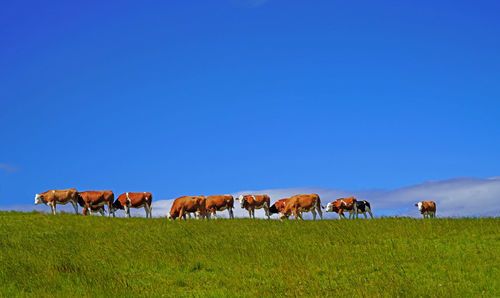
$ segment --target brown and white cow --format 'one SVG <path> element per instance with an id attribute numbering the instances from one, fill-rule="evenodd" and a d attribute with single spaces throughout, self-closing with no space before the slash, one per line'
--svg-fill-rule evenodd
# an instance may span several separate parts
<path id="1" fill-rule="evenodd" d="M 330 203 L 328 203 L 325 211 L 328 212 L 335 212 L 339 214 L 339 219 L 344 218 L 346 218 L 343 212 L 346 211 L 354 213 L 354 214 L 358 219 L 357 204 L 357 199 L 353 197 L 348 197 L 350 198 L 341 198 L 334 201 Z"/>
<path id="2" fill-rule="evenodd" d="M 270 207 L 269 211 L 271 215 L 280 213 L 280 218 L 285 217 L 285 216 L 283 214 L 286 204 L 286 202 L 290 199 L 288 198 L 283 198 L 285 199 L 281 199 L 276 202 Z M 287 216 L 286 216 L 287 219 L 289 217 Z"/>
<path id="3" fill-rule="evenodd" d="M 91 214 L 91 211 L 97 211 L 100 209 L 97 207 L 101 207 L 108 206 L 108 216 L 114 215 L 114 209 L 113 211 L 112 206 L 114 199 L 114 193 L 111 191 L 85 191 L 79 193 L 79 203 L 82 208 L 83 206 L 83 215 Z M 102 211 L 98 211 L 101 213 L 102 215 Z"/>
<path id="4" fill-rule="evenodd" d="M 206 208 L 206 198 L 203 196 L 183 196 L 174 200 L 170 211 L 167 215 L 167 218 L 175 220 L 177 218 L 186 220 L 186 213 L 196 213 L 200 214 L 202 219 L 204 219 L 207 213 Z"/>
<path id="5" fill-rule="evenodd" d="M 212 196 L 208 196 L 206 199 L 206 209 L 208 214 L 206 215 L 210 216 L 210 212 L 216 219 L 216 211 L 223 211 L 227 209 L 229 214 L 229 218 L 234 218 L 233 210 L 234 204 L 234 199 L 232 195 L 214 195 Z"/>
<path id="6" fill-rule="evenodd" d="M 312 212 L 314 221 L 316 218 L 316 212 L 319 213 L 321 219 L 322 219 L 321 202 L 318 194 L 300 194 L 302 195 L 297 195 L 290 197 L 286 203 L 285 208 L 282 213 L 280 217 L 282 219 L 289 216 L 294 215 L 296 220 L 299 218 L 303 220 L 302 213 L 305 212 Z"/>
<path id="7" fill-rule="evenodd" d="M 269 220 L 270 216 L 269 210 L 270 206 L 270 197 L 267 195 L 240 195 L 236 200 L 240 200 L 240 206 L 248 211 L 250 219 L 251 217 L 255 218 L 255 209 L 264 209 L 265 213 Z"/>
<path id="8" fill-rule="evenodd" d="M 125 210 L 126 216 L 130 217 L 130 208 L 139 208 L 144 207 L 146 214 L 146 218 L 152 217 L 152 194 L 148 192 L 128 192 L 120 195 L 115 201 L 112 205 L 111 212 L 113 212 L 113 217 L 115 211 L 119 209 Z"/>
<path id="9" fill-rule="evenodd" d="M 434 201 L 421 201 L 414 205 L 417 206 L 424 218 L 428 217 L 433 218 L 435 217 L 436 209 L 436 205 Z"/>
<path id="10" fill-rule="evenodd" d="M 35 205 L 43 203 L 51 207 L 53 214 L 56 214 L 56 205 L 58 204 L 65 205 L 70 202 L 73 206 L 76 214 L 78 214 L 78 193 L 76 189 L 67 189 L 65 190 L 50 190 L 40 194 L 35 194 Z"/>

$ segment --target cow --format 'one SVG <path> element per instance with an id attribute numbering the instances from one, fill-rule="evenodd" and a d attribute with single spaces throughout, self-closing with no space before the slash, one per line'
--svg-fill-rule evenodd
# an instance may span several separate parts
<path id="1" fill-rule="evenodd" d="M 367 213 L 368 213 L 373 220 L 373 216 L 371 211 L 371 207 L 369 202 L 365 200 L 357 200 L 356 203 L 357 214 L 362 214 L 367 218 L 366 212 Z M 354 210 L 350 210 L 349 213 L 349 218 L 351 218 L 353 216 Z"/>
<path id="2" fill-rule="evenodd" d="M 280 213 L 281 214 L 280 217 L 282 216 L 286 205 L 286 202 L 290 199 L 288 198 L 283 198 L 285 199 L 281 199 L 276 202 L 270 207 L 269 211 L 271 215 Z M 286 218 L 288 218 L 287 216 Z"/>
<path id="3" fill-rule="evenodd" d="M 291 215 L 294 215 L 296 220 L 299 218 L 303 220 L 302 213 L 305 212 L 312 212 L 314 221 L 316 218 L 316 212 L 319 213 L 320 218 L 322 219 L 322 213 L 321 209 L 322 207 L 320 199 L 318 194 L 301 194 L 290 197 L 286 203 L 285 207 L 280 218 L 282 219 Z"/>
<path id="4" fill-rule="evenodd" d="M 78 214 L 78 193 L 76 189 L 67 189 L 65 190 L 50 190 L 40 194 L 35 194 L 35 200 L 34 204 L 37 205 L 43 203 L 51 207 L 52 212 L 55 216 L 56 212 L 56 204 L 65 205 L 70 202 L 73 206 L 76 214 Z"/>
<path id="5" fill-rule="evenodd" d="M 130 208 L 139 208 L 144 207 L 146 214 L 146 218 L 152 217 L 152 194 L 148 192 L 128 192 L 120 195 L 115 201 L 112 205 L 111 212 L 113 212 L 113 217 L 115 211 L 119 209 L 125 210 L 126 216 L 131 217 L 130 212 Z"/>
<path id="6" fill-rule="evenodd" d="M 414 205 L 417 206 L 419 210 L 423 216 L 423 218 L 427 218 L 428 217 L 433 218 L 435 217 L 436 209 L 436 203 L 433 201 L 421 201 Z"/>
<path id="7" fill-rule="evenodd" d="M 270 216 L 269 210 L 270 206 L 270 197 L 267 195 L 241 195 L 237 198 L 240 202 L 240 204 L 241 208 L 245 209 L 248 211 L 250 219 L 251 217 L 255 218 L 255 209 L 264 209 L 265 213 L 269 220 Z"/>
<path id="8" fill-rule="evenodd" d="M 111 191 L 85 191 L 79 193 L 79 202 L 80 206 L 84 208 L 83 211 L 83 215 L 91 214 L 91 211 L 97 211 L 100 209 L 96 207 L 101 207 L 108 206 L 108 216 L 114 215 L 114 211 L 112 206 L 114 199 L 114 193 Z M 98 211 L 102 214 L 103 214 L 103 211 Z"/>
<path id="9" fill-rule="evenodd" d="M 203 196 L 183 196 L 174 200 L 170 211 L 167 215 L 167 218 L 175 220 L 177 218 L 186 220 L 186 213 L 197 212 L 203 220 L 205 218 L 207 213 L 206 204 L 206 198 Z"/>
<path id="10" fill-rule="evenodd" d="M 343 212 L 344 210 L 349 212 L 352 211 L 356 217 L 357 218 L 358 218 L 357 207 L 357 199 L 353 197 L 348 197 L 350 198 L 341 198 L 334 201 L 335 202 L 328 203 L 325 211 L 328 212 L 335 212 L 339 214 L 339 219 L 344 218 L 345 218 L 345 216 Z"/>
<path id="11" fill-rule="evenodd" d="M 233 219 L 234 217 L 233 209 L 234 203 L 234 199 L 232 195 L 215 195 L 211 196 L 206 197 L 206 210 L 208 214 L 206 215 L 210 216 L 210 212 L 216 219 L 216 211 L 223 211 L 227 209 L 229 214 L 229 218 Z"/>

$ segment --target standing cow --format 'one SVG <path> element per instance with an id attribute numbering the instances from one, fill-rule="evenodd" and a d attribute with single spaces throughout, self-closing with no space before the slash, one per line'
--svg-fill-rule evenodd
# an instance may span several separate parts
<path id="1" fill-rule="evenodd" d="M 119 196 L 112 205 L 112 211 L 114 217 L 114 212 L 119 209 L 124 210 L 127 217 L 131 217 L 130 212 L 130 208 L 139 208 L 144 207 L 146 214 L 146 218 L 152 217 L 152 194 L 148 192 L 141 192 L 135 193 L 132 192 L 128 193 L 124 193 Z"/>
<path id="2" fill-rule="evenodd" d="M 357 199 L 353 197 L 348 197 L 350 198 L 341 198 L 334 201 L 335 202 L 328 203 L 325 211 L 328 212 L 335 212 L 339 214 L 339 219 L 344 218 L 346 218 L 343 212 L 343 211 L 347 211 L 351 213 L 352 212 L 358 219 L 357 204 Z"/>
<path id="3" fill-rule="evenodd" d="M 294 215 L 296 220 L 299 218 L 303 221 L 302 212 L 312 212 L 314 221 L 316 218 L 316 212 L 319 213 L 320 218 L 322 219 L 321 202 L 318 194 L 303 194 L 301 195 L 297 195 L 290 197 L 286 203 L 284 210 L 280 218 L 289 217 L 290 215 Z"/>
<path id="4" fill-rule="evenodd" d="M 210 212 L 216 219 L 216 211 L 223 211 L 227 209 L 229 214 L 229 218 L 233 219 L 234 217 L 233 209 L 234 203 L 234 199 L 232 195 L 214 195 L 206 198 L 206 211 L 207 209 L 208 216 L 210 216 Z"/>
<path id="5" fill-rule="evenodd" d="M 434 201 L 421 201 L 414 205 L 417 206 L 419 210 L 423 216 L 423 218 L 427 218 L 428 217 L 433 218 L 435 217 L 436 209 L 436 205 Z"/>
<path id="6" fill-rule="evenodd" d="M 186 220 L 186 213 L 198 213 L 203 220 L 205 218 L 207 213 L 206 208 L 206 198 L 203 196 L 184 196 L 178 198 L 174 200 L 170 211 L 167 215 L 167 218 L 175 220 L 177 218 Z"/>
<path id="7" fill-rule="evenodd" d="M 35 205 L 43 203 L 51 207 L 52 212 L 55 216 L 56 212 L 56 204 L 67 205 L 65 204 L 70 203 L 74 206 L 75 214 L 78 214 L 78 193 L 76 189 L 67 189 L 65 190 L 50 190 L 40 194 L 35 194 Z"/>
<path id="8" fill-rule="evenodd" d="M 108 206 L 108 216 L 114 215 L 114 210 L 112 206 L 114 199 L 114 193 L 111 191 L 85 191 L 79 193 L 79 202 L 80 206 L 84 208 L 83 211 L 83 215 L 91 214 L 93 211 L 97 211 L 103 214 L 99 207 Z"/>
<path id="9" fill-rule="evenodd" d="M 264 209 L 265 213 L 269 220 L 270 216 L 269 210 L 270 206 L 270 197 L 267 195 L 241 195 L 237 198 L 240 202 L 240 204 L 241 208 L 245 209 L 248 211 L 250 219 L 251 217 L 255 218 L 255 209 Z"/>
<path id="10" fill-rule="evenodd" d="M 367 218 L 366 212 L 367 213 L 368 213 L 373 220 L 373 215 L 371 211 L 371 207 L 369 202 L 365 200 L 360 200 L 362 201 L 357 200 L 356 203 L 357 215 L 362 214 Z M 352 218 L 354 215 L 354 210 L 352 209 L 353 210 L 348 210 L 349 212 L 349 218 Z"/>

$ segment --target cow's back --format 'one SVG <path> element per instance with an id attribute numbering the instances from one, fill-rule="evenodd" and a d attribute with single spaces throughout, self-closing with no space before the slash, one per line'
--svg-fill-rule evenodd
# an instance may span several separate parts
<path id="1" fill-rule="evenodd" d="M 431 212 L 435 212 L 436 210 L 436 205 L 434 201 L 427 201 L 426 204 L 427 206 L 426 207 L 427 211 Z"/>
<path id="2" fill-rule="evenodd" d="M 72 200 L 73 200 L 78 203 L 78 193 L 76 189 L 66 189 L 64 190 L 51 190 L 47 191 L 42 194 L 48 202 L 66 202 Z"/>

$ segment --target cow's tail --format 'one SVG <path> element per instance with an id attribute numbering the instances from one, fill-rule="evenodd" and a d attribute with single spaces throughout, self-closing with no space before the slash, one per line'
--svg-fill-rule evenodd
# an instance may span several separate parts
<path id="1" fill-rule="evenodd" d="M 319 195 L 318 196 L 318 205 L 319 205 L 321 209 L 325 209 L 326 208 L 322 205 Z"/>

